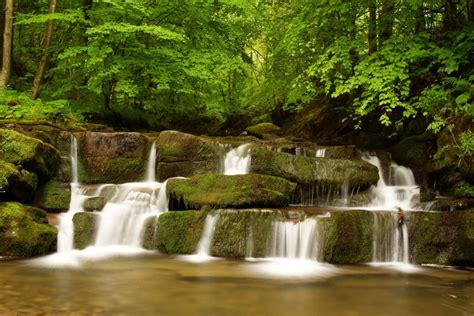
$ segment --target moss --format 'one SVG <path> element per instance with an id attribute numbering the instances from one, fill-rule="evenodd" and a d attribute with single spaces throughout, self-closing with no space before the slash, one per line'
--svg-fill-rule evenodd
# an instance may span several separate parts
<path id="1" fill-rule="evenodd" d="M 171 179 L 168 183 L 167 190 L 170 197 L 170 207 L 173 209 L 185 208 L 196 209 L 206 206 L 217 208 L 235 207 L 236 208 L 255 207 L 284 206 L 288 204 L 290 195 L 296 186 L 282 178 L 254 174 L 230 176 L 210 174 L 195 176 L 189 179 Z"/>
<path id="2" fill-rule="evenodd" d="M 100 211 L 103 209 L 107 202 L 106 198 L 105 198 L 101 196 L 96 196 L 98 197 L 91 197 L 84 201 L 83 206 L 84 210 L 88 211 L 89 212 L 96 211 Z"/>
<path id="3" fill-rule="evenodd" d="M 19 257 L 28 257 L 42 255 L 53 252 L 55 250 L 57 231 L 54 227 L 44 224 L 44 217 L 39 215 L 37 210 L 27 210 L 22 204 L 14 202 L 5 202 L 0 204 L 0 256 Z"/>
<path id="4" fill-rule="evenodd" d="M 31 202 L 34 197 L 35 192 L 37 188 L 37 184 L 38 180 L 36 174 L 29 172 L 25 169 L 19 170 L 12 164 L 6 162 L 0 161 L 0 199 L 3 194 L 5 199 L 11 200 L 13 199 L 17 200 L 21 202 Z"/>
<path id="5" fill-rule="evenodd" d="M 0 160 L 0 191 L 6 191 L 12 186 L 12 182 L 15 182 L 19 180 L 20 174 L 18 170 L 11 164 Z"/>
<path id="6" fill-rule="evenodd" d="M 58 151 L 52 146 L 34 138 L 29 137 L 17 132 L 10 130 L 0 129 L 0 159 L 17 165 L 21 165 L 25 168 L 34 172 L 42 179 L 46 179 L 52 177 L 58 170 L 60 162 L 60 156 Z"/>
<path id="7" fill-rule="evenodd" d="M 178 212 L 168 212 L 161 215 L 158 220 L 157 237 L 156 247 L 162 252 L 174 254 L 191 254 L 195 252 L 197 245 L 202 234 L 203 227 L 205 218 L 205 214 L 201 212 L 189 211 L 180 211 Z M 150 248 L 148 241 L 147 243 L 148 248 Z"/>
<path id="8" fill-rule="evenodd" d="M 95 233 L 99 215 L 95 213 L 88 213 L 80 212 L 75 214 L 73 218 L 74 228 L 74 237 L 73 241 L 75 249 L 84 249 L 89 246 L 93 244 L 95 240 Z"/>
<path id="9" fill-rule="evenodd" d="M 252 172 L 271 175 L 281 177 L 300 184 L 312 184 L 316 183 L 330 187 L 340 187 L 344 185 L 348 185 L 350 189 L 362 189 L 377 183 L 379 177 L 377 168 L 370 164 L 361 160 L 313 158 L 269 151 L 254 146 L 251 151 L 251 168 Z"/>
<path id="10" fill-rule="evenodd" d="M 281 128 L 277 126 L 272 123 L 262 123 L 246 128 L 246 130 L 249 134 L 260 138 L 264 138 L 264 136 L 272 135 L 281 135 Z"/>
<path id="11" fill-rule="evenodd" d="M 38 207 L 54 213 L 67 211 L 69 207 L 71 192 L 70 185 L 68 184 L 58 182 L 57 180 L 53 179 L 44 184 L 38 191 L 35 198 L 34 205 Z"/>

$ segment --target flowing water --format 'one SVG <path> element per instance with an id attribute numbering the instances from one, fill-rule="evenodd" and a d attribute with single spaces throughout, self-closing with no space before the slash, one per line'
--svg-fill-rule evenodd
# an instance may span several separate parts
<path id="1" fill-rule="evenodd" d="M 354 266 L 339 266 L 323 272 L 316 270 L 312 275 L 282 277 L 265 268 L 265 262 L 248 262 L 236 260 L 218 260 L 197 264 L 154 253 L 147 255 L 87 262 L 82 269 L 55 269 L 39 268 L 26 261 L 0 262 L 0 315 L 204 315 L 374 315 L 466 316 L 474 314 L 474 272 L 428 267 L 412 273 L 406 273 L 382 267 Z"/>
<path id="2" fill-rule="evenodd" d="M 317 158 L 325 158 L 326 154 L 326 148 L 320 148 L 322 149 L 317 149 L 315 156 Z"/>
<path id="3" fill-rule="evenodd" d="M 251 156 L 250 152 L 251 144 L 245 144 L 233 149 L 226 153 L 224 160 L 224 175 L 233 175 L 248 174 L 250 170 L 251 162 Z"/>
<path id="4" fill-rule="evenodd" d="M 203 233 L 199 242 L 197 246 L 197 250 L 196 254 L 199 256 L 203 256 L 207 257 L 211 255 L 211 249 L 215 228 L 215 226 L 218 219 L 218 215 L 216 214 L 209 214 L 206 216 L 205 225 L 204 223 Z"/>

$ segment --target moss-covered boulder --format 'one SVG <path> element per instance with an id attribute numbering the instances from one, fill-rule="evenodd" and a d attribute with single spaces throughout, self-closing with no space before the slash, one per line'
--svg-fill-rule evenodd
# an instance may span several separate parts
<path id="1" fill-rule="evenodd" d="M 55 175 L 59 167 L 60 161 L 60 156 L 58 151 L 52 146 L 37 139 L 29 137 L 25 135 L 12 130 L 0 129 L 0 160 L 6 161 L 15 165 L 21 165 L 23 168 L 28 170 L 37 174 L 42 181 L 50 178 Z"/>
<path id="2" fill-rule="evenodd" d="M 89 212 L 97 211 L 101 211 L 103 209 L 107 202 L 107 200 L 105 197 L 99 196 L 94 196 L 96 197 L 91 197 L 85 200 L 83 204 L 84 211 L 85 210 Z"/>
<path id="3" fill-rule="evenodd" d="M 282 134 L 281 128 L 272 123 L 262 123 L 246 128 L 246 132 L 251 135 L 254 136 L 261 138 L 272 138 L 268 135 L 278 136 Z"/>
<path id="4" fill-rule="evenodd" d="M 270 176 L 254 174 L 229 176 L 214 174 L 207 174 L 203 175 L 198 175 L 188 179 L 170 179 L 167 186 L 167 190 L 170 200 L 170 209 L 199 209 L 207 206 L 213 208 L 235 208 L 258 207 L 275 207 L 288 205 L 292 193 L 295 187 L 294 184 L 282 178 Z"/>
<path id="5" fill-rule="evenodd" d="M 315 184 L 315 183 L 329 187 L 335 187 L 348 186 L 349 190 L 358 189 L 363 189 L 377 183 L 379 177 L 378 170 L 375 166 L 361 160 L 336 159 L 316 158 L 298 156 L 282 153 L 274 152 L 254 146 L 251 151 L 251 172 L 270 175 L 285 178 L 293 182 L 300 184 Z"/>
<path id="6" fill-rule="evenodd" d="M 150 218 L 146 224 L 144 236 L 144 247 L 148 249 L 158 249 L 164 253 L 177 254 L 191 254 L 195 252 L 197 245 L 202 234 L 205 217 L 205 213 L 193 211 L 181 211 L 177 212 L 169 212 L 162 214 L 156 221 L 156 218 Z"/>
<path id="7" fill-rule="evenodd" d="M 33 200 L 37 187 L 38 179 L 36 175 L 24 169 L 20 169 L 12 164 L 0 160 L 0 200 L 15 200 L 26 203 L 30 202 Z"/>
<path id="8" fill-rule="evenodd" d="M 145 136 L 139 133 L 108 133 L 88 132 L 75 135 L 79 138 L 79 181 L 86 183 L 119 183 L 139 181 L 145 179 L 146 168 L 151 144 Z"/>
<path id="9" fill-rule="evenodd" d="M 353 211 L 332 212 L 330 217 L 320 218 L 322 229 L 322 238 L 321 242 L 324 248 L 324 259 L 328 262 L 338 264 L 353 264 L 367 262 L 371 261 L 372 255 L 373 226 L 374 220 L 373 213 L 366 211 L 355 210 Z"/>
<path id="10" fill-rule="evenodd" d="M 56 245 L 57 229 L 44 223 L 47 222 L 46 213 L 42 212 L 37 209 L 28 208 L 19 203 L 13 202 L 2 202 L 0 205 L 0 256 L 13 257 L 29 257 L 42 255 L 50 253 L 55 250 Z"/>
<path id="11" fill-rule="evenodd" d="M 93 244 L 95 240 L 95 234 L 99 216 L 97 213 L 83 212 L 79 212 L 74 215 L 73 219 L 74 227 L 74 232 L 73 243 L 75 249 L 84 249 Z"/>
<path id="12" fill-rule="evenodd" d="M 70 184 L 66 183 L 62 183 L 55 179 L 52 179 L 40 187 L 37 193 L 35 198 L 34 205 L 38 207 L 46 210 L 49 212 L 55 213 L 64 212 L 68 210 L 70 202 L 71 195 L 71 191 Z"/>
<path id="13" fill-rule="evenodd" d="M 169 178 L 181 176 L 184 177 L 190 177 L 194 175 L 206 173 L 216 173 L 221 171 L 222 158 L 224 154 L 223 150 L 218 144 L 207 138 L 196 136 L 175 131 L 165 131 L 160 133 L 157 139 L 158 159 L 158 165 L 157 170 L 160 180 L 163 181 Z"/>
<path id="14" fill-rule="evenodd" d="M 410 247 L 410 254 L 412 262 L 418 264 L 422 264 L 427 263 L 432 264 L 451 265 L 474 266 L 474 209 L 450 212 L 416 212 L 410 214 L 410 220 L 408 223 Z"/>

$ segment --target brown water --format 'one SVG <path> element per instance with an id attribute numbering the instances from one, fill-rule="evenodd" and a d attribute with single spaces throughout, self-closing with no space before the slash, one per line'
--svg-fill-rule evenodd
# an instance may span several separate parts
<path id="1" fill-rule="evenodd" d="M 427 316 L 443 315 L 474 315 L 474 271 L 422 267 L 415 272 L 408 273 L 382 267 L 356 266 L 323 267 L 321 271 L 317 269 L 303 277 L 282 277 L 270 274 L 272 267 L 259 262 L 220 260 L 203 263 L 186 262 L 181 259 L 154 254 L 139 257 L 119 258 L 87 263 L 80 269 L 55 268 L 51 269 L 33 266 L 27 261 L 0 262 L 0 315 L 20 314 L 51 315 L 268 315 L 419 315 Z M 284 271 L 290 268 L 283 266 Z"/>

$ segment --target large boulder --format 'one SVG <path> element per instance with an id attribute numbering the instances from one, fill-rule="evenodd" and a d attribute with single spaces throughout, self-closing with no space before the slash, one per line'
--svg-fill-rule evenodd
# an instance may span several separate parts
<path id="1" fill-rule="evenodd" d="M 284 206 L 288 205 L 290 197 L 295 187 L 294 184 L 282 178 L 256 174 L 240 175 L 230 176 L 215 174 L 207 174 L 203 175 L 198 175 L 188 179 L 172 179 L 168 181 L 167 190 L 170 200 L 170 209 L 199 209 L 203 207 L 220 208 L 273 207 Z"/>
<path id="2" fill-rule="evenodd" d="M 474 266 L 474 209 L 450 212 L 418 212 L 410 214 L 410 220 L 408 223 L 410 247 L 410 255 L 413 263 L 420 264 L 460 265 L 465 266 Z"/>
<path id="3" fill-rule="evenodd" d="M 109 133 L 87 132 L 88 133 L 77 134 L 80 154 L 79 173 L 79 181 L 86 183 L 117 183 L 132 182 L 144 180 L 149 153 L 150 144 L 147 138 L 143 135 L 139 133 Z"/>
<path id="4" fill-rule="evenodd" d="M 259 148 L 255 145 L 251 151 L 251 172 L 270 175 L 285 178 L 293 182 L 300 184 L 320 184 L 329 187 L 335 187 L 348 186 L 349 190 L 356 189 L 363 189 L 377 183 L 379 178 L 378 169 L 374 166 L 361 160 L 314 158 L 275 152 Z"/>
<path id="5" fill-rule="evenodd" d="M 12 200 L 12 199 L 27 203 L 33 199 L 37 186 L 38 180 L 36 174 L 30 172 L 24 169 L 19 169 L 12 164 L 0 160 L 0 200 Z"/>
<path id="6" fill-rule="evenodd" d="M 47 220 L 46 213 L 38 209 L 26 207 L 19 203 L 15 202 L 2 202 L 0 205 L 0 256 L 13 257 L 27 257 L 38 256 L 50 253 L 55 250 L 57 233 L 56 228 L 46 224 Z"/>
<path id="7" fill-rule="evenodd" d="M 49 212 L 55 213 L 64 212 L 68 210 L 70 202 L 71 194 L 71 188 L 69 183 L 62 183 L 55 179 L 52 179 L 40 187 L 37 193 L 34 201 L 34 205 L 45 210 Z"/>
<path id="8" fill-rule="evenodd" d="M 273 138 L 278 136 L 282 134 L 281 128 L 272 123 L 262 123 L 246 128 L 246 132 L 251 135 L 254 136 L 264 139 Z"/>
<path id="9" fill-rule="evenodd" d="M 78 212 L 73 217 L 74 231 L 73 244 L 75 249 L 84 249 L 93 244 L 95 240 L 95 236 L 97 225 L 99 218 L 99 214 L 95 213 L 87 212 Z"/>
<path id="10" fill-rule="evenodd" d="M 222 165 L 223 149 L 218 144 L 207 138 L 196 136 L 175 131 L 165 131 L 160 133 L 159 137 L 157 138 L 158 162 L 157 172 L 161 181 L 174 177 L 190 177 L 194 175 L 206 173 L 219 173 L 222 169 Z"/>
<path id="11" fill-rule="evenodd" d="M 20 165 L 24 168 L 37 174 L 41 180 L 45 180 L 51 178 L 58 170 L 60 162 L 60 156 L 58 151 L 52 146 L 34 138 L 32 138 L 12 130 L 0 129 L 0 160 L 6 161 L 15 165 Z"/>

